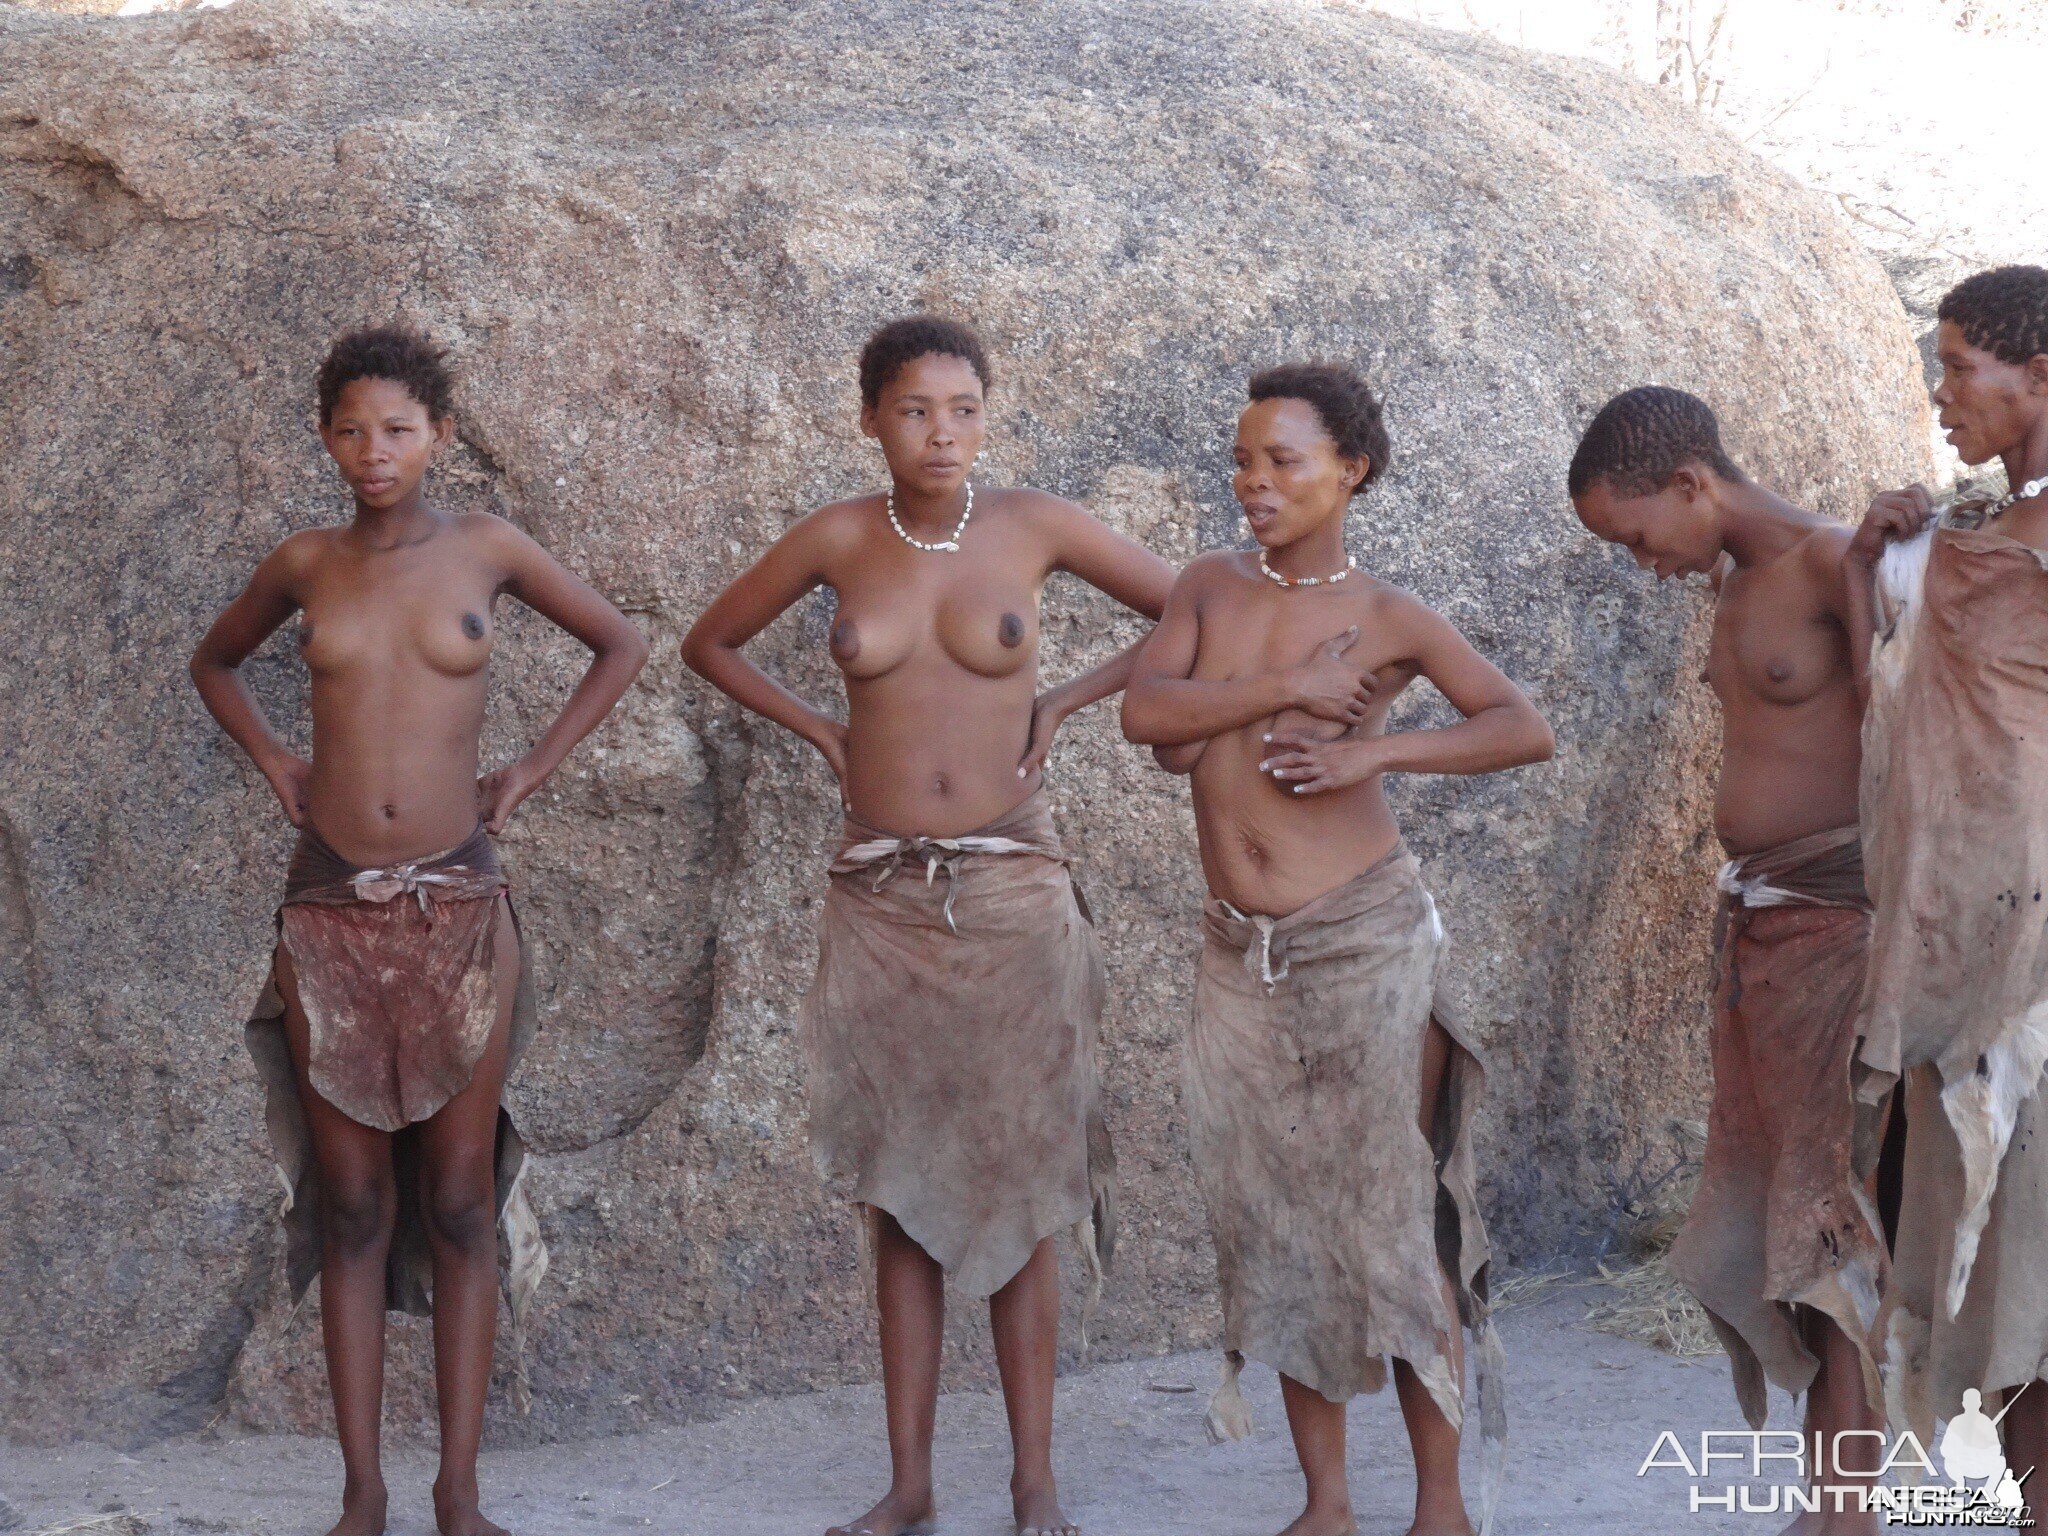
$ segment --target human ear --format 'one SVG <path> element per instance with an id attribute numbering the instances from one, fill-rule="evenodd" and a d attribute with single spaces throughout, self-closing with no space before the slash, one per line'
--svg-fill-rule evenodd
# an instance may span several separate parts
<path id="1" fill-rule="evenodd" d="M 444 448 L 451 442 L 454 436 L 454 423 L 451 415 L 431 417 L 431 429 L 433 445 L 437 450 Z"/>
<path id="2" fill-rule="evenodd" d="M 2024 365 L 2028 376 L 2029 392 L 2036 395 L 2048 394 L 2048 353 L 2037 353 L 2030 357 Z"/>
<path id="3" fill-rule="evenodd" d="M 859 416 L 859 427 L 862 435 L 872 439 L 879 435 L 876 429 L 877 417 L 877 407 L 863 403 Z"/>

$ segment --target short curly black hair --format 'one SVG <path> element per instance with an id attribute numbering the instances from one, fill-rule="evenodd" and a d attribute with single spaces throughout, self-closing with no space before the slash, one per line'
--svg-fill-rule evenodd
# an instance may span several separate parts
<path id="1" fill-rule="evenodd" d="M 318 414 L 323 427 L 329 424 L 344 387 L 364 378 L 389 380 L 404 386 L 435 420 L 453 414 L 453 379 L 447 362 L 448 352 L 423 332 L 395 325 L 365 327 L 350 331 L 334 342 L 317 375 Z"/>
<path id="2" fill-rule="evenodd" d="M 1739 483 L 1746 478 L 1724 449 L 1716 415 L 1704 401 L 1682 390 L 1664 386 L 1642 386 L 1614 396 L 1596 414 L 1584 432 L 1567 472 L 1568 493 L 1576 499 L 1603 478 L 1624 496 L 1648 496 L 1668 486 L 1681 467 L 1690 462 L 1704 465 L 1726 480 Z"/>
<path id="3" fill-rule="evenodd" d="M 877 329 L 862 348 L 859 364 L 859 381 L 863 407 L 878 405 L 880 394 L 906 365 L 922 356 L 934 354 L 959 358 L 973 368 L 985 392 L 993 386 L 992 372 L 980 338 L 969 325 L 926 313 L 894 320 Z"/>
<path id="4" fill-rule="evenodd" d="M 2007 265 L 1970 276 L 1948 292 L 1938 305 L 1937 319 L 1956 324 L 1968 345 L 1989 352 L 2006 363 L 2020 365 L 2048 351 L 2048 268 L 2029 265 Z"/>
<path id="5" fill-rule="evenodd" d="M 1383 404 L 1362 375 L 1348 364 L 1328 360 L 1282 364 L 1255 374 L 1248 382 L 1248 399 L 1254 403 L 1272 399 L 1298 399 L 1310 404 L 1341 455 L 1367 458 L 1367 472 L 1352 494 L 1378 479 L 1387 470 L 1392 450 L 1383 417 Z"/>

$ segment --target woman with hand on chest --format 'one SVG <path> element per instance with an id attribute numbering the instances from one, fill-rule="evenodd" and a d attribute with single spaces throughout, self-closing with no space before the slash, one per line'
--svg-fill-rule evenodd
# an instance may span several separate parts
<path id="1" fill-rule="evenodd" d="M 1040 773 L 1055 730 L 1068 715 L 1121 690 L 1132 665 L 1129 650 L 1057 688 L 1038 690 L 1039 603 L 1048 576 L 1065 570 L 1155 620 L 1174 580 L 1168 564 L 1073 504 L 1039 491 L 978 486 L 968 476 L 984 440 L 990 368 L 977 337 L 955 322 L 914 316 L 876 331 L 860 358 L 861 426 L 886 457 L 890 489 L 822 507 L 793 526 L 712 603 L 683 642 L 685 663 L 741 704 L 805 738 L 823 754 L 839 782 L 847 821 L 821 916 L 819 968 L 803 1008 L 810 1061 L 813 1153 L 831 1192 L 862 1207 L 872 1242 L 893 1478 L 884 1498 L 833 1536 L 894 1536 L 933 1528 L 932 1446 L 946 1289 L 986 1298 L 1014 1446 L 1013 1506 L 1023 1536 L 1077 1536 L 1059 1504 L 1049 1453 L 1059 1300 L 1054 1234 L 1076 1228 L 1097 1278 L 1111 1244 L 1113 1159 L 1098 1107 L 1094 1050 L 1103 997 L 1102 955 L 1050 816 Z M 837 594 L 829 647 L 846 680 L 844 725 L 764 673 L 741 648 L 817 586 Z"/>

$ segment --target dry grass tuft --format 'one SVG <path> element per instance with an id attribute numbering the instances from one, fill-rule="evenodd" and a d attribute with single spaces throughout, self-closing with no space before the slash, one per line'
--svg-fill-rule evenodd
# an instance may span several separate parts
<path id="1" fill-rule="evenodd" d="M 1618 1268 L 1600 1264 L 1596 1280 L 1618 1293 L 1612 1299 L 1596 1302 L 1587 1311 L 1585 1323 L 1598 1331 L 1661 1348 L 1681 1358 L 1699 1358 L 1721 1353 L 1721 1346 L 1702 1307 L 1669 1272 L 1664 1256 L 1660 1254 L 1639 1263 Z"/>
<path id="2" fill-rule="evenodd" d="M 1569 1270 L 1547 1270 L 1531 1272 L 1517 1271 L 1508 1274 L 1490 1287 L 1490 1311 L 1496 1316 L 1539 1302 L 1554 1286 L 1572 1281 L 1576 1278 Z"/>
<path id="3" fill-rule="evenodd" d="M 1699 1121 L 1677 1120 L 1668 1126 L 1681 1150 L 1678 1163 L 1622 1202 L 1623 1259 L 1599 1264 L 1595 1280 L 1616 1294 L 1589 1307 L 1584 1322 L 1598 1331 L 1660 1348 L 1684 1359 L 1721 1354 L 1722 1347 L 1703 1308 L 1669 1271 L 1667 1258 L 1697 1191 L 1700 1155 L 1706 1139 L 1706 1126 Z"/>
<path id="4" fill-rule="evenodd" d="M 124 1512 L 92 1515 L 44 1527 L 26 1536 L 144 1536 L 150 1529 L 148 1521 L 142 1516 Z"/>

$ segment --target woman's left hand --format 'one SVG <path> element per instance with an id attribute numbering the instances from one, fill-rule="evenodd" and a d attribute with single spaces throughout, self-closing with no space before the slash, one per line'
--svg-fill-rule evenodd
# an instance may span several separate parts
<path id="1" fill-rule="evenodd" d="M 1321 740 L 1296 731 L 1283 730 L 1272 733 L 1260 769 L 1296 794 L 1312 794 L 1360 783 L 1381 773 L 1377 737 Z"/>
<path id="2" fill-rule="evenodd" d="M 1061 689 L 1052 689 L 1038 695 L 1034 702 L 1029 738 L 1018 768 L 1019 779 L 1027 779 L 1034 772 L 1043 768 L 1055 734 L 1071 710 Z"/>
<path id="3" fill-rule="evenodd" d="M 501 831 L 517 807 L 538 787 L 544 778 L 521 759 L 480 777 L 477 785 L 479 809 L 486 830 L 494 835 Z"/>

